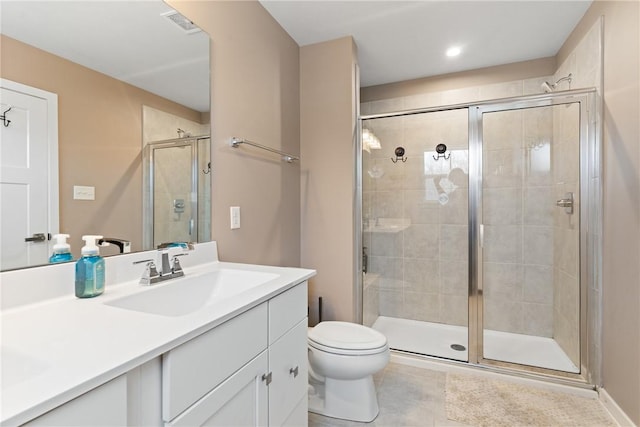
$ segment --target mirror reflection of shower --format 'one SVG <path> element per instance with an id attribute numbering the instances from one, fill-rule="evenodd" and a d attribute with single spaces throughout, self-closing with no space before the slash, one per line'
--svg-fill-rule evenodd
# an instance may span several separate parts
<path id="1" fill-rule="evenodd" d="M 145 181 L 145 249 L 152 249 L 165 242 L 180 241 L 198 242 L 206 240 L 210 234 L 210 203 L 211 191 L 209 175 L 210 167 L 210 135 L 186 136 L 177 139 L 149 142 L 144 149 Z"/>

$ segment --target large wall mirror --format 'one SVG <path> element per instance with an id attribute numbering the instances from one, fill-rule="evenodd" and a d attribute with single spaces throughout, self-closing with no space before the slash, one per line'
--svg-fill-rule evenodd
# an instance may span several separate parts
<path id="1" fill-rule="evenodd" d="M 162 241 L 209 241 L 211 236 L 210 223 L 210 45 L 209 36 L 162 1 L 4 1 L 0 3 L 1 28 L 1 48 L 0 76 L 3 85 L 0 100 L 1 114 L 11 121 L 7 126 L 0 122 L 2 130 L 0 164 L 2 207 L 0 219 L 2 226 L 2 270 L 22 268 L 46 263 L 53 244 L 48 234 L 67 233 L 74 258 L 79 257 L 82 235 L 95 234 L 130 242 L 131 251 L 149 250 Z M 32 188 L 23 191 L 11 175 L 19 164 L 32 169 L 31 173 L 49 175 L 49 183 L 55 183 L 44 196 L 56 210 L 46 214 L 46 229 L 33 228 L 25 218 L 43 209 L 35 208 Z M 41 127 L 43 132 L 55 133 L 56 151 L 47 153 L 47 147 L 36 150 L 35 112 L 44 110 Z M 121 251 L 120 246 L 112 245 L 102 249 L 103 255 L 115 255 Z M 43 167 L 35 168 L 31 155 L 45 159 Z M 49 100 L 40 108 L 38 102 L 52 94 L 54 101 Z M 20 242 L 4 245 L 14 233 Z M 44 233 L 45 241 L 25 240 Z"/>

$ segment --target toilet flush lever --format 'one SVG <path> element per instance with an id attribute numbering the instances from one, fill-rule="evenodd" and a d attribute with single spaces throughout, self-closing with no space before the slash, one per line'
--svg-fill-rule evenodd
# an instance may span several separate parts
<path id="1" fill-rule="evenodd" d="M 292 373 L 295 379 L 298 375 L 299 371 L 299 367 L 297 366 L 294 368 L 290 368 L 289 372 L 291 375 Z"/>

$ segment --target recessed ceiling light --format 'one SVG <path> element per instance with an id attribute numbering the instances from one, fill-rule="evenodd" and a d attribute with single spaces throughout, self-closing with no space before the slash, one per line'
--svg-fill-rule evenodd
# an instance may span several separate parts
<path id="1" fill-rule="evenodd" d="M 452 57 L 458 56 L 461 52 L 461 48 L 456 46 L 452 47 L 451 46 L 448 50 L 447 48 L 446 54 L 447 56 Z"/>

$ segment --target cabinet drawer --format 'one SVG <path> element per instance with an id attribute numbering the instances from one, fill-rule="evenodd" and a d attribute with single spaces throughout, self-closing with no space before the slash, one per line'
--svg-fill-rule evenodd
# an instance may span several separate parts
<path id="1" fill-rule="evenodd" d="M 307 319 L 305 318 L 269 347 L 269 354 L 270 368 L 272 375 L 272 381 L 269 387 L 269 402 L 270 406 L 269 419 L 269 425 L 273 427 L 279 427 L 283 425 L 301 399 L 306 396 L 308 388 L 307 334 Z"/>
<path id="2" fill-rule="evenodd" d="M 305 281 L 275 297 L 269 301 L 269 344 L 273 343 L 280 337 L 303 319 L 307 317 L 307 308 L 308 304 L 307 297 L 307 282 Z"/>
<path id="3" fill-rule="evenodd" d="M 224 323 L 165 354 L 163 358 L 162 377 L 162 398 L 163 418 L 167 423 L 219 384 L 261 352 L 267 348 L 267 303 L 264 303 Z"/>

